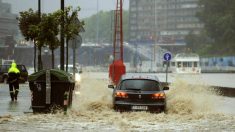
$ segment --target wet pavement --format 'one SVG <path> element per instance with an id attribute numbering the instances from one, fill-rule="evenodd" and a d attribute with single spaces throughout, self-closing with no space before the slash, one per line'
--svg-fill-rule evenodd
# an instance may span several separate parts
<path id="1" fill-rule="evenodd" d="M 28 83 L 24 84 L 20 84 L 20 87 L 18 97 L 18 101 L 16 102 L 14 101 L 13 103 L 11 100 L 9 92 L 9 86 L 6 84 L 0 84 L 0 115 L 21 115 L 25 113 L 32 112 L 32 110 L 30 110 L 31 102 L 31 97 L 29 88 Z"/>

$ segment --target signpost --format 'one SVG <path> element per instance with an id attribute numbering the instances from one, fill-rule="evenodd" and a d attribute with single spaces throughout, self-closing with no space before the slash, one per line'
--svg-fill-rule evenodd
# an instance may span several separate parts
<path id="1" fill-rule="evenodd" d="M 173 56 L 169 53 L 165 53 L 163 57 L 166 62 L 167 65 L 166 70 L 166 82 L 167 84 L 168 75 L 168 71 L 169 63 L 172 57 Z"/>
<path id="2" fill-rule="evenodd" d="M 50 70 L 46 70 L 46 104 L 50 104 L 51 102 L 51 79 Z"/>
<path id="3" fill-rule="evenodd" d="M 73 75 L 75 79 L 75 70 L 76 56 L 76 49 L 77 49 L 81 46 L 82 42 L 82 37 L 79 35 L 77 35 L 74 39 L 70 41 L 70 45 L 73 47 L 71 47 L 73 50 Z"/>

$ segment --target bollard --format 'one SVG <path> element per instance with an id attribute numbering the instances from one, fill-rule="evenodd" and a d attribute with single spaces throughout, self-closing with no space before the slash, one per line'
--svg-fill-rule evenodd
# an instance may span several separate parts
<path id="1" fill-rule="evenodd" d="M 67 90 L 64 94 L 64 115 L 68 114 L 67 113 L 68 101 L 68 93 Z"/>

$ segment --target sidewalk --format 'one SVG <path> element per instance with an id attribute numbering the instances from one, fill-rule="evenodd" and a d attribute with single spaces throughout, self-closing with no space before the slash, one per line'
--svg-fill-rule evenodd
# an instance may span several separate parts
<path id="1" fill-rule="evenodd" d="M 18 97 L 18 101 L 16 102 L 12 102 L 10 98 L 9 92 L 9 88 L 8 85 L 4 84 L 1 83 L 0 86 L 0 116 L 7 115 L 20 115 L 25 113 L 23 112 L 28 112 L 33 111 L 29 109 L 31 105 L 31 97 L 29 88 L 28 83 L 24 84 L 21 84 L 20 87 Z"/>

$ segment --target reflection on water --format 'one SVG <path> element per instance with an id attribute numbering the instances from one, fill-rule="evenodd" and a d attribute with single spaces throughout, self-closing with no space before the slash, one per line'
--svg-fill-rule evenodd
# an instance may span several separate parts
<path id="1" fill-rule="evenodd" d="M 235 131 L 235 116 L 229 114 L 219 113 L 215 111 L 216 107 L 215 103 L 223 97 L 217 96 L 217 92 L 207 87 L 190 86 L 185 82 L 179 80 L 172 84 L 170 89 L 167 93 L 167 113 L 153 114 L 146 112 L 123 112 L 125 113 L 114 112 L 112 108 L 112 89 L 107 88 L 108 81 L 100 79 L 91 79 L 89 75 L 84 75 L 80 90 L 80 94 L 75 96 L 72 109 L 69 110 L 66 116 L 62 113 L 52 114 L 40 114 L 36 115 L 32 114 L 27 114 L 19 116 L 10 117 L 1 122 L 1 116 L 0 119 L 0 131 L 18 131 L 22 132 L 31 130 L 38 131 L 105 131 L 176 131 L 184 130 L 189 131 Z M 17 104 L 8 105 L 14 108 Z M 15 128 L 11 127 L 13 124 Z"/>
<path id="2" fill-rule="evenodd" d="M 15 112 L 19 110 L 18 105 L 19 107 L 19 103 L 15 101 L 9 101 L 8 107 L 8 111 L 11 112 Z"/>

